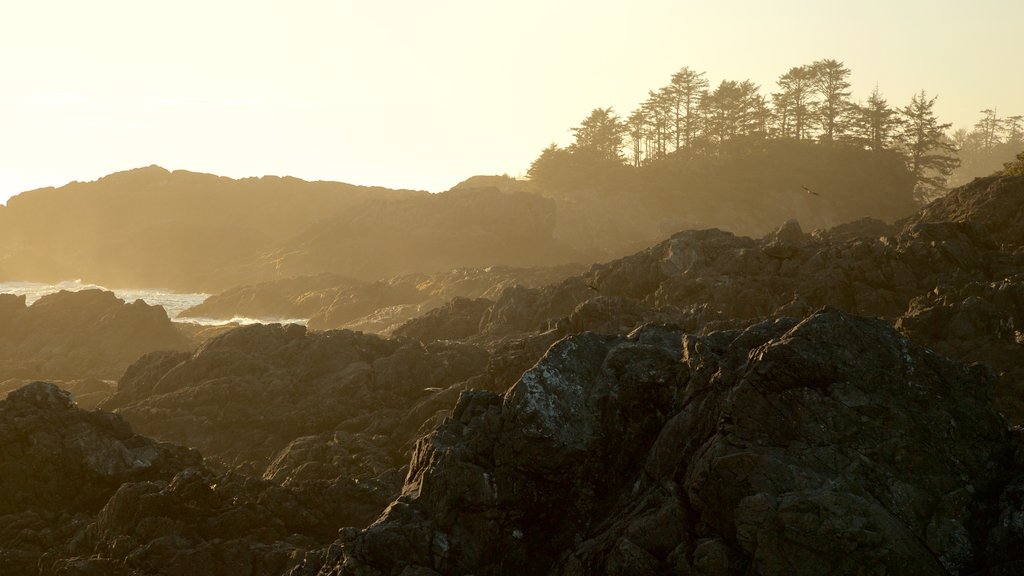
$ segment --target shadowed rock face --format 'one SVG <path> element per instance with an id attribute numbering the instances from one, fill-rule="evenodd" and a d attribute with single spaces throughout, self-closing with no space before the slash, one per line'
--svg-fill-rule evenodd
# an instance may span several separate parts
<path id="1" fill-rule="evenodd" d="M 1024 411 L 1024 275 L 1018 274 L 993 282 L 973 282 L 960 287 L 942 286 L 911 301 L 908 311 L 896 321 L 896 327 L 914 341 L 928 346 L 940 354 L 968 362 L 981 362 L 992 368 L 999 378 L 995 393 L 997 403 L 1014 422 L 1019 422 Z"/>
<path id="2" fill-rule="evenodd" d="M 143 354 L 157 350 L 184 350 L 191 344 L 171 323 L 162 307 L 149 305 L 140 300 L 127 304 L 112 293 L 100 290 L 84 290 L 77 292 L 63 291 L 42 297 L 31 306 L 26 306 L 24 296 L 0 295 L 0 381 L 10 378 L 27 379 L 47 378 L 61 380 L 91 378 L 112 380 L 118 378 L 130 364 Z"/>
<path id="3" fill-rule="evenodd" d="M 254 325 L 240 328 L 206 342 L 192 355 L 154 354 L 144 357 L 127 371 L 116 394 L 101 406 L 106 409 L 115 409 L 143 434 L 197 448 L 213 463 L 224 468 L 261 475 L 277 454 L 299 438 L 325 435 L 325 443 L 336 442 L 336 433 L 353 433 L 375 447 L 376 457 L 395 469 L 401 466 L 395 459 L 404 460 L 402 446 L 412 444 L 424 420 L 405 422 L 407 411 L 420 404 L 432 405 L 433 398 L 448 388 L 484 371 L 488 354 L 475 346 L 453 343 L 437 343 L 425 346 L 414 340 L 390 339 L 344 331 L 309 333 L 299 325 Z M 288 476 L 279 470 L 272 475 L 282 479 Z"/>
<path id="4" fill-rule="evenodd" d="M 157 442 L 134 434 L 124 420 L 110 413 L 81 411 L 74 406 L 70 394 L 51 384 L 37 382 L 11 392 L 0 404 L 0 495 L 0 541 L 4 550 L 0 557 L 0 574 L 34 574 L 39 557 L 47 549 L 73 537 L 124 483 L 169 479 L 184 467 L 200 465 L 201 457 L 194 451 Z"/>
<path id="5" fill-rule="evenodd" d="M 380 511 L 381 503 L 368 507 L 359 503 L 390 498 L 392 493 L 372 496 L 379 486 L 372 482 L 361 483 L 347 476 L 335 481 L 297 480 L 286 485 L 234 474 L 216 474 L 203 466 L 199 452 L 137 436 L 120 416 L 103 411 L 85 412 L 75 407 L 67 393 L 52 384 L 37 382 L 10 393 L 0 404 L 0 471 L 0 574 L 83 575 L 87 574 L 120 575 L 168 573 L 231 576 L 239 574 L 281 574 L 303 557 L 308 549 L 327 545 L 336 534 L 338 524 L 364 524 Z"/>
<path id="6" fill-rule="evenodd" d="M 801 321 L 783 319 L 698 337 L 651 325 L 626 338 L 585 334 L 559 342 L 503 396 L 482 392 L 464 393 L 450 419 L 419 442 L 401 497 L 372 527 L 344 539 L 325 555 L 322 574 L 398 574 L 413 568 L 460 574 L 556 573 L 561 574 L 758 574 L 959 573 L 984 564 L 984 545 L 974 528 L 991 493 L 1001 487 L 1010 444 L 1003 421 L 986 400 L 993 383 L 988 373 L 947 361 L 905 339 L 883 323 L 825 309 Z"/>

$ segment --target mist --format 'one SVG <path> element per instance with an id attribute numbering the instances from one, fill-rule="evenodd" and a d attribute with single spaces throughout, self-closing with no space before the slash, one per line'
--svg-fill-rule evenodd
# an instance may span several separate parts
<path id="1" fill-rule="evenodd" d="M 183 2 L 170 9 L 106 0 L 2 9 L 0 46 L 10 58 L 0 115 L 0 485 L 0 574 L 81 575 L 191 574 L 217 576 L 521 575 L 1017 574 L 1024 564 L 1021 498 L 1024 388 L 1024 84 L 992 55 L 1012 53 L 1020 6 L 972 5 L 821 7 L 796 1 L 700 7 L 657 1 L 613 9 L 580 2 L 361 6 L 315 1 L 297 5 Z"/>

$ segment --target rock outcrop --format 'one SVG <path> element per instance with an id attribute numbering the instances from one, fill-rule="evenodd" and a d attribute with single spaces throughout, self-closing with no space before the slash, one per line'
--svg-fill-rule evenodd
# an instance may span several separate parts
<path id="1" fill-rule="evenodd" d="M 105 409 L 116 410 L 142 434 L 199 449 L 215 467 L 260 476 L 276 461 L 272 476 L 281 480 L 288 475 L 281 471 L 282 462 L 291 461 L 301 467 L 301 459 L 283 459 L 279 452 L 299 449 L 296 439 L 322 436 L 335 443 L 339 433 L 348 433 L 376 448 L 375 457 L 397 470 L 404 463 L 405 451 L 414 441 L 424 420 L 405 423 L 408 410 L 485 371 L 489 354 L 474 346 L 457 343 L 434 343 L 425 346 L 412 339 L 389 339 L 346 331 L 312 333 L 298 325 L 253 325 L 239 328 L 206 342 L 193 354 L 154 353 L 144 357 L 126 371 L 115 394 L 100 406 Z M 375 476 L 380 473 L 379 467 L 368 466 Z"/>
<path id="2" fill-rule="evenodd" d="M 664 574 L 759 574 L 966 573 L 987 565 L 985 535 L 976 526 L 992 513 L 990 498 L 1002 489 L 1013 446 L 1004 422 L 987 399 L 994 382 L 988 372 L 950 362 L 900 336 L 885 323 L 824 309 L 801 321 L 783 318 L 737 330 L 694 336 L 648 324 L 627 337 L 584 334 L 560 341 L 506 393 L 465 392 L 449 419 L 419 443 L 401 496 L 369 529 L 347 534 L 323 554 L 320 574 Z M 292 574 L 317 574 L 311 565 Z"/>
<path id="3" fill-rule="evenodd" d="M 103 412 L 85 412 L 75 407 L 69 393 L 51 384 L 36 382 L 13 391 L 0 404 L 0 486 L 0 574 L 35 574 L 40 556 L 50 548 L 70 540 L 124 483 L 167 480 L 178 470 L 200 464 L 200 455 L 194 451 L 155 442 L 132 433 L 130 427 L 118 416 Z"/>
<path id="4" fill-rule="evenodd" d="M 0 379 L 30 379 L 78 380 L 89 378 L 115 380 L 141 355 L 156 350 L 186 350 L 192 343 L 175 328 L 162 307 L 149 305 L 140 300 L 128 304 L 109 292 L 94 289 L 75 292 L 63 291 L 43 297 L 30 306 L 26 306 L 24 296 L 0 295 Z"/>
<path id="5" fill-rule="evenodd" d="M 276 319 L 308 319 L 308 326 L 316 331 L 342 328 L 388 335 L 398 326 L 443 305 L 453 298 L 496 298 L 502 289 L 510 286 L 539 287 L 560 281 L 585 270 L 582 265 L 567 264 L 562 266 L 521 268 L 494 266 L 483 268 L 455 268 L 442 273 L 425 273 L 405 274 L 374 282 L 359 281 L 330 274 L 296 278 L 239 287 L 211 296 L 201 304 L 182 312 L 181 318 L 202 317 L 228 320 L 238 317 Z"/>
<path id="6" fill-rule="evenodd" d="M 87 412 L 75 407 L 68 393 L 51 384 L 37 382 L 11 392 L 0 404 L 0 471 L 0 574 L 80 575 L 201 574 L 213 576 L 278 575 L 299 563 L 311 549 L 326 546 L 337 533 L 337 525 L 365 524 L 380 511 L 381 503 L 371 508 L 360 505 L 376 487 L 371 482 L 361 485 L 355 475 L 330 482 L 305 478 L 283 484 L 229 473 L 217 474 L 204 467 L 199 452 L 137 436 L 120 416 L 102 411 Z"/>

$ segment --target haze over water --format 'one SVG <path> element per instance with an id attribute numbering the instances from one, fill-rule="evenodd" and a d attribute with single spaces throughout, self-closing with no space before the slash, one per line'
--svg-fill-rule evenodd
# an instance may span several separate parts
<path id="1" fill-rule="evenodd" d="M 148 304 L 162 306 L 171 320 L 212 326 L 235 323 L 239 324 L 268 323 L 268 322 L 305 324 L 307 319 L 293 318 L 288 319 L 235 317 L 230 319 L 215 319 L 200 317 L 177 318 L 179 314 L 185 310 L 201 303 L 211 295 L 203 293 L 180 293 L 167 290 L 153 289 L 125 289 L 109 288 L 94 284 L 84 283 L 80 280 L 72 280 L 56 283 L 23 282 L 0 282 L 0 294 L 25 295 L 26 304 L 30 306 L 44 296 L 61 291 L 74 292 L 91 289 L 100 289 L 112 292 L 119 298 L 128 303 L 141 299 Z"/>

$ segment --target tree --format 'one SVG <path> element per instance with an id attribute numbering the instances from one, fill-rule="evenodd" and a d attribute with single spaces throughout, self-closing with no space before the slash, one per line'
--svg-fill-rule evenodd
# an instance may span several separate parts
<path id="1" fill-rule="evenodd" d="M 730 81 L 722 81 L 714 91 L 704 95 L 701 105 L 705 113 L 707 126 L 707 135 L 720 144 L 740 136 L 763 134 L 767 120 L 767 109 L 763 97 L 759 94 L 757 85 L 748 80 L 742 82 Z"/>
<path id="2" fill-rule="evenodd" d="M 1016 115 L 1007 117 L 1003 119 L 1003 125 L 1006 142 L 1014 146 L 1018 146 L 1024 143 L 1024 116 L 1020 115 Z"/>
<path id="3" fill-rule="evenodd" d="M 643 162 L 643 147 L 646 130 L 647 119 L 643 108 L 638 108 L 631 113 L 625 124 L 626 132 L 630 139 L 632 163 L 633 167 L 640 167 Z"/>
<path id="4" fill-rule="evenodd" d="M 1006 176 L 1024 176 L 1024 150 L 1023 152 L 1018 153 L 1014 161 L 1008 162 L 1004 164 L 1004 167 L 1000 174 Z"/>
<path id="5" fill-rule="evenodd" d="M 863 143 L 867 148 L 877 151 L 889 148 L 892 144 L 900 121 L 898 111 L 890 107 L 876 86 L 866 103 L 855 107 L 853 130 L 857 139 Z"/>
<path id="6" fill-rule="evenodd" d="M 809 137 L 810 122 L 815 105 L 813 98 L 814 90 L 814 74 L 810 66 L 803 66 L 792 68 L 780 77 L 777 83 L 782 90 L 777 96 L 773 94 L 773 100 L 776 105 L 776 115 L 782 115 L 788 120 L 785 122 L 786 130 L 779 136 L 784 137 L 790 137 L 800 140 Z M 780 111 L 779 105 L 784 106 Z"/>
<path id="7" fill-rule="evenodd" d="M 648 100 L 643 103 L 642 107 L 647 123 L 647 154 L 649 158 L 659 158 L 667 155 L 672 122 L 671 120 L 673 100 L 666 86 L 657 92 L 649 91 Z"/>
<path id="8" fill-rule="evenodd" d="M 684 66 L 672 76 L 669 91 L 673 101 L 675 146 L 677 150 L 682 146 L 689 148 L 692 144 L 698 128 L 699 115 L 697 110 L 702 94 L 709 86 L 708 80 L 704 78 L 704 72 L 696 72 Z"/>
<path id="9" fill-rule="evenodd" d="M 913 97 L 910 104 L 900 110 L 903 121 L 899 135 L 899 140 L 907 159 L 907 166 L 915 177 L 916 185 L 915 190 L 919 199 L 927 200 L 943 189 L 948 177 L 959 164 L 955 146 L 944 133 L 952 124 L 939 124 L 933 111 L 933 107 L 937 97 L 928 98 L 924 90 Z"/>
<path id="10" fill-rule="evenodd" d="M 575 137 L 575 142 L 570 147 L 570 151 L 590 154 L 598 158 L 622 161 L 621 151 L 626 127 L 610 107 L 594 109 L 586 119 L 578 126 L 571 129 Z"/>
<path id="11" fill-rule="evenodd" d="M 815 61 L 810 67 L 814 89 L 821 98 L 818 108 L 818 122 L 822 129 L 821 142 L 830 143 L 845 133 L 846 129 L 845 117 L 850 107 L 849 92 L 850 84 L 847 80 L 851 71 L 840 62 L 830 59 Z"/>
<path id="12" fill-rule="evenodd" d="M 975 124 L 974 129 L 978 136 L 979 143 L 982 150 L 991 149 L 1001 142 L 1001 135 L 1002 121 L 998 118 L 995 109 L 986 109 L 981 111 L 983 115 L 981 120 Z"/>

